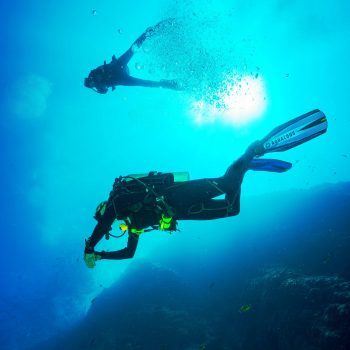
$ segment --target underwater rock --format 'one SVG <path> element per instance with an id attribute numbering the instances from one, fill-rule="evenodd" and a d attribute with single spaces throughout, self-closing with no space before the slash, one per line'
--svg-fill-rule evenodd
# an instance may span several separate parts
<path id="1" fill-rule="evenodd" d="M 75 328 L 61 337 L 32 349 L 99 350 L 119 349 L 146 350 L 166 349 L 171 350 L 258 350 L 350 350 L 350 264 L 349 258 L 350 240 L 349 232 L 350 222 L 350 183 L 341 183 L 333 186 L 327 185 L 313 189 L 272 195 L 268 198 L 254 198 L 254 221 L 249 215 L 240 217 L 243 238 L 228 242 L 220 248 L 220 252 L 205 260 L 205 270 L 196 265 L 193 256 L 176 258 L 175 264 L 177 271 L 139 260 L 133 262 L 120 280 L 109 288 L 105 288 L 91 305 L 88 314 Z M 261 210 L 267 202 L 279 204 L 270 210 Z M 263 227 L 257 236 L 256 230 Z"/>
<path id="2" fill-rule="evenodd" d="M 244 298 L 251 301 L 254 306 L 253 313 L 254 324 L 258 324 L 259 328 L 255 330 L 255 339 L 248 340 L 248 334 L 251 330 L 252 320 L 248 324 L 245 319 L 240 325 L 241 334 L 245 334 L 241 342 L 246 344 L 241 348 L 253 349 L 258 339 L 261 348 L 278 349 L 350 349 L 350 335 L 348 331 L 350 327 L 350 282 L 336 276 L 305 275 L 285 267 L 273 267 L 263 271 L 261 275 L 251 281 Z M 270 345 L 275 343 L 275 347 Z"/>
<path id="3" fill-rule="evenodd" d="M 197 312 L 193 306 L 195 302 L 194 296 L 190 294 L 188 288 L 174 272 L 168 269 L 143 262 L 138 262 L 131 265 L 124 277 L 113 286 L 104 291 L 94 301 L 84 321 L 63 338 L 52 341 L 43 345 L 42 349 L 64 349 L 68 350 L 91 349 L 164 349 L 171 350 L 184 349 L 192 344 L 198 344 L 206 339 L 202 336 L 202 321 L 196 316 Z M 41 349 L 39 346 L 34 349 Z"/>

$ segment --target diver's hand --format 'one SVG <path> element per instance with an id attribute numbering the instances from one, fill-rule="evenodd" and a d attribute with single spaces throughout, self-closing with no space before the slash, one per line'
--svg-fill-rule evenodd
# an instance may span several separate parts
<path id="1" fill-rule="evenodd" d="M 102 86 L 94 88 L 97 90 L 94 90 L 100 94 L 106 94 L 108 92 L 108 88 L 105 86 Z"/>
<path id="2" fill-rule="evenodd" d="M 101 256 L 95 252 L 89 253 L 84 252 L 84 261 L 87 267 L 90 268 L 94 268 L 96 265 L 96 261 L 100 260 L 101 258 Z"/>
<path id="3" fill-rule="evenodd" d="M 101 259 L 101 255 L 94 251 L 94 249 L 91 245 L 90 243 L 91 237 L 85 240 L 84 258 L 84 261 L 87 267 L 90 268 L 94 268 L 96 264 L 96 261 Z"/>

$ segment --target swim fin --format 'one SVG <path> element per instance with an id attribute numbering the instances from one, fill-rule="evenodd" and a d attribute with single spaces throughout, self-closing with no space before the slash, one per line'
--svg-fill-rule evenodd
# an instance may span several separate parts
<path id="1" fill-rule="evenodd" d="M 291 163 L 280 160 L 274 159 L 257 159 L 255 158 L 250 162 L 248 168 L 249 170 L 260 171 L 275 172 L 280 173 L 285 172 L 291 169 L 292 165 Z"/>
<path id="2" fill-rule="evenodd" d="M 327 119 L 323 112 L 317 109 L 300 116 L 272 130 L 266 137 L 261 140 L 264 149 L 262 153 L 279 152 L 288 150 L 312 139 L 326 132 L 328 125 Z"/>

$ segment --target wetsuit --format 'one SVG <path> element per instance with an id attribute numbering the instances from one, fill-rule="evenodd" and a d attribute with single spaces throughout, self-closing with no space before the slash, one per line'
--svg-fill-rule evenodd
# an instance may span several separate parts
<path id="1" fill-rule="evenodd" d="M 104 235 L 109 232 L 115 219 L 127 221 L 129 227 L 139 230 L 158 225 L 163 210 L 170 210 L 174 221 L 181 220 L 209 220 L 238 215 L 240 211 L 240 204 L 241 186 L 244 175 L 248 169 L 249 164 L 256 154 L 254 144 L 245 152 L 246 153 L 231 165 L 223 176 L 215 178 L 207 178 L 183 182 L 173 182 L 165 180 L 163 184 L 157 186 L 156 191 L 158 196 L 163 199 L 167 206 L 165 209 L 149 191 L 141 190 L 128 193 L 128 189 L 122 194 L 116 195 L 117 180 L 110 195 L 105 212 L 101 217 L 86 245 L 86 252 L 93 252 L 96 245 Z M 129 230 L 128 244 L 124 249 L 112 252 L 94 252 L 104 259 L 125 259 L 133 257 L 137 247 L 139 235 L 133 233 Z M 221 194 L 225 194 L 225 199 L 213 199 Z"/>
<path id="2" fill-rule="evenodd" d="M 94 90 L 99 93 L 104 94 L 108 92 L 108 88 L 112 88 L 113 91 L 117 85 L 130 86 L 156 87 L 160 87 L 179 90 L 179 86 L 175 80 L 167 80 L 153 81 L 136 78 L 129 75 L 128 63 L 132 58 L 136 48 L 140 48 L 143 42 L 167 21 L 166 19 L 165 21 L 158 23 L 156 26 L 148 28 L 133 44 L 125 53 L 118 58 L 116 58 L 114 54 L 110 63 L 105 63 L 90 72 L 84 83 L 85 86 Z"/>

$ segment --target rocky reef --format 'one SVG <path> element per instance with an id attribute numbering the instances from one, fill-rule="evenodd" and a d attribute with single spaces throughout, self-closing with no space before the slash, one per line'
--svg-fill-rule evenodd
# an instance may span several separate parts
<path id="1" fill-rule="evenodd" d="M 345 350 L 350 349 L 350 246 L 350 184 L 337 184 L 315 189 L 296 192 L 283 197 L 294 203 L 293 210 L 279 212 L 278 219 L 265 218 L 262 234 L 249 245 L 243 242 L 235 242 L 235 250 L 243 252 L 239 257 L 232 253 L 232 248 L 223 249 L 211 268 L 211 278 L 198 269 L 198 277 L 191 273 L 180 272 L 164 264 L 155 264 L 145 261 L 135 260 L 123 277 L 111 287 L 103 291 L 92 303 L 88 315 L 72 330 L 34 349 L 97 350 L 111 349 L 132 350 L 301 350 Z M 246 223 L 245 227 L 247 236 L 257 228 Z M 265 199 L 254 199 L 255 206 L 263 206 Z M 268 201 L 275 201 L 282 196 L 271 196 Z"/>

